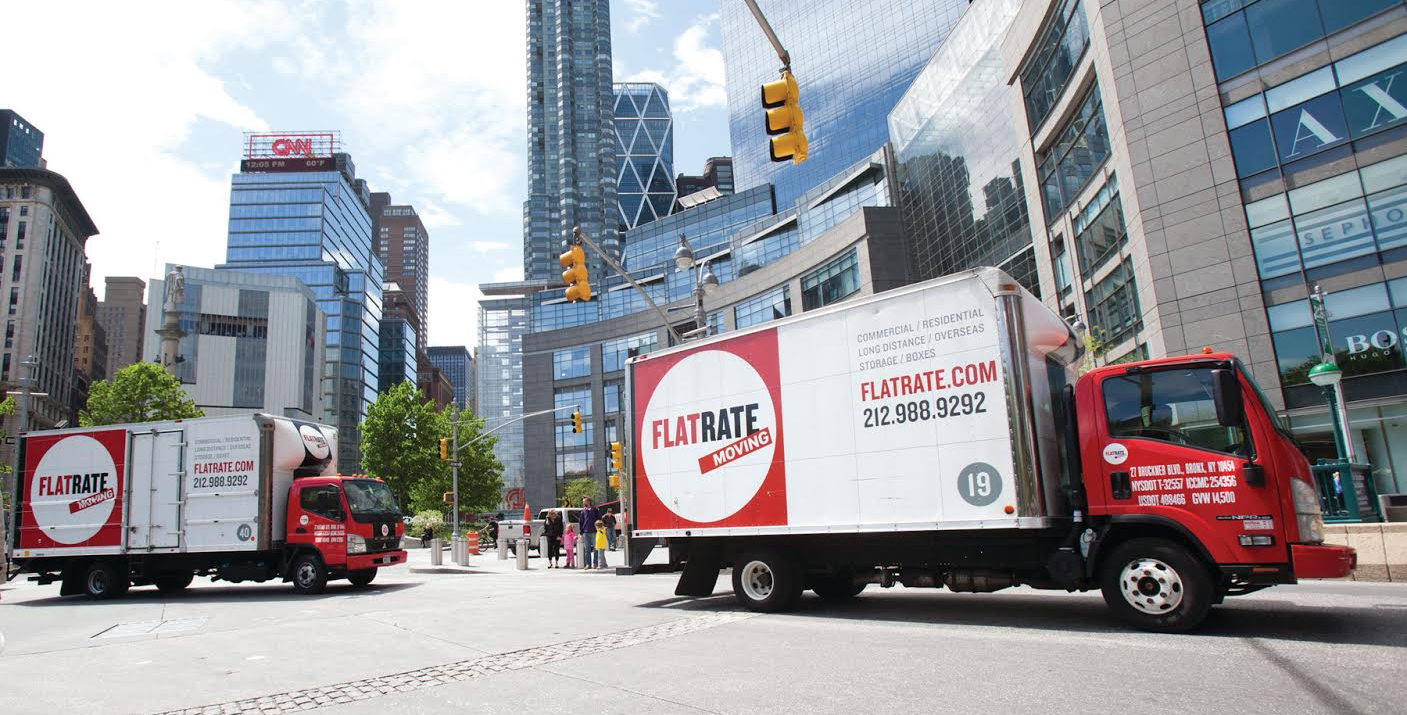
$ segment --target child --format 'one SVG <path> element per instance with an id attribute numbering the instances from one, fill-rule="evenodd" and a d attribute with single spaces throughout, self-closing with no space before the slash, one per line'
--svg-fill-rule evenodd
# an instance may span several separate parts
<path id="1" fill-rule="evenodd" d="M 594 568 L 603 569 L 607 567 L 606 558 L 606 551 L 608 543 L 606 527 L 602 520 L 597 520 L 595 524 L 595 547 Z"/>
<path id="2" fill-rule="evenodd" d="M 568 524 L 562 537 L 563 545 L 566 551 L 566 568 L 571 569 L 575 568 L 575 558 L 577 535 L 576 533 L 577 525 L 573 524 Z"/>

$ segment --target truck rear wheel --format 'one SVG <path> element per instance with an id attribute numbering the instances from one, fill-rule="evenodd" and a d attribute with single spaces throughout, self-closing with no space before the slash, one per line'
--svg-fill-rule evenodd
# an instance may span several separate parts
<path id="1" fill-rule="evenodd" d="M 184 590 L 192 583 L 194 576 L 192 572 L 180 573 L 164 574 L 154 577 L 153 582 L 162 593 L 176 593 Z"/>
<path id="2" fill-rule="evenodd" d="M 1191 630 L 1204 620 L 1214 599 L 1212 578 L 1203 564 L 1183 546 L 1168 540 L 1156 538 L 1138 538 L 1119 545 L 1104 563 L 1101 583 L 1103 596 L 1107 604 L 1120 618 L 1140 629 L 1153 632 L 1176 633 Z"/>
<path id="3" fill-rule="evenodd" d="M 327 573 L 321 559 L 316 555 L 304 553 L 295 558 L 290 569 L 290 575 L 293 586 L 298 593 L 308 595 L 314 595 L 323 592 L 327 582 Z"/>
<path id="4" fill-rule="evenodd" d="M 353 570 L 348 572 L 348 580 L 353 586 L 362 587 L 369 585 L 374 579 L 377 573 L 378 569 L 372 568 L 371 569 Z"/>
<path id="5" fill-rule="evenodd" d="M 802 574 L 793 559 L 783 552 L 773 549 L 760 549 L 747 552 L 734 562 L 732 577 L 734 593 L 738 601 L 750 610 L 762 612 L 779 612 L 789 610 L 794 606 L 802 591 Z"/>
<path id="6" fill-rule="evenodd" d="M 83 581 L 84 591 L 89 597 L 98 600 L 105 600 L 121 596 L 128 590 L 130 583 L 124 569 L 117 563 L 105 560 L 99 560 L 91 563 L 86 570 Z"/>

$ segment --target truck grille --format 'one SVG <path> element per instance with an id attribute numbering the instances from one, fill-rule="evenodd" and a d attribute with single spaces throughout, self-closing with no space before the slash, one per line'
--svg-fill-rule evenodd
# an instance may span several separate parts
<path id="1" fill-rule="evenodd" d="M 380 538 L 375 538 L 367 539 L 368 552 L 375 552 L 399 550 L 399 540 L 393 537 L 384 539 Z"/>

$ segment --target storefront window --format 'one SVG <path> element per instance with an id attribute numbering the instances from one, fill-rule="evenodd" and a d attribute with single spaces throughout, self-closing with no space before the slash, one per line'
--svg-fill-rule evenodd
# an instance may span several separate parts
<path id="1" fill-rule="evenodd" d="M 1275 147 L 1272 141 L 1268 120 L 1263 118 L 1250 124 L 1231 130 L 1229 134 L 1237 175 L 1241 177 L 1250 176 L 1275 166 L 1277 161 Z"/>
<path id="2" fill-rule="evenodd" d="M 1324 265 L 1375 252 L 1374 240 L 1366 204 L 1362 198 L 1347 202 L 1295 217 L 1295 224 L 1297 229 L 1304 265 L 1310 268 Z"/>
<path id="3" fill-rule="evenodd" d="M 1256 63 L 1245 20 L 1244 14 L 1237 13 L 1232 16 L 1207 26 L 1207 36 L 1218 81 L 1222 81 L 1254 67 Z"/>
<path id="4" fill-rule="evenodd" d="M 1407 488 L 1407 405 L 1385 405 L 1349 408 L 1350 437 L 1356 461 L 1370 463 L 1376 488 L 1379 494 L 1400 493 Z M 1297 444 L 1312 462 L 1338 459 L 1332 427 L 1326 408 L 1305 414 L 1290 416 L 1287 421 Z"/>

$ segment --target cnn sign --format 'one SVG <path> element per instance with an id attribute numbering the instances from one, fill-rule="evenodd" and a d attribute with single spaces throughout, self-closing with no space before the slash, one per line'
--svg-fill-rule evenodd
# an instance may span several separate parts
<path id="1" fill-rule="evenodd" d="M 322 158 L 331 157 L 339 148 L 338 135 L 334 132 L 282 132 L 278 133 L 254 133 L 246 134 L 246 159 L 305 158 Z"/>

